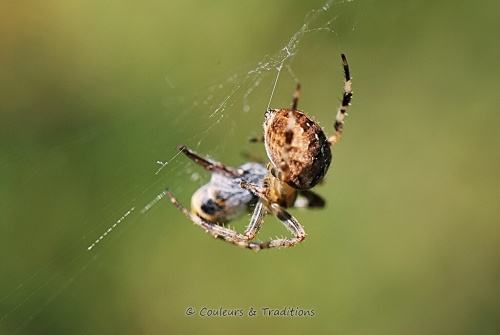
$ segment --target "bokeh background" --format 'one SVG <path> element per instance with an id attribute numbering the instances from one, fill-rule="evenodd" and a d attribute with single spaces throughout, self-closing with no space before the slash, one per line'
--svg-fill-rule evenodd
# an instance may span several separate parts
<path id="1" fill-rule="evenodd" d="M 191 193 L 209 179 L 207 173 L 175 153 L 176 144 L 185 144 L 235 167 L 243 162 L 242 151 L 265 157 L 261 146 L 248 144 L 247 137 L 259 135 L 263 111 L 268 105 L 277 71 L 273 67 L 256 76 L 251 73 L 261 61 L 271 63 L 305 22 L 320 27 L 325 21 L 311 19 L 323 1 L 186 2 L 182 1 L 2 1 L 0 13 L 0 334 L 191 334 L 195 333 L 242 334 L 277 331 L 288 334 L 500 334 L 500 328 L 499 125 L 499 3 L 494 1 L 358 1 L 333 3 L 325 17 L 335 19 L 328 29 L 302 35 L 294 57 L 285 60 L 270 107 L 288 107 L 296 78 L 303 84 L 300 107 L 316 117 L 329 133 L 342 88 L 341 51 L 347 54 L 351 66 L 355 95 L 342 142 L 335 149 L 335 160 L 324 184 L 315 189 L 329 201 L 325 210 L 292 211 L 309 233 L 303 245 L 287 250 L 271 250 L 255 253 L 212 240 L 163 199 L 142 215 L 139 211 L 167 186 L 188 206 Z M 314 310 L 314 317 L 264 317 L 263 308 Z M 201 308 L 243 309 L 244 317 L 201 317 Z M 272 217 L 267 219 L 260 239 L 285 233 Z M 90 252 L 86 248 L 130 210 L 130 214 Z M 244 217 L 233 223 L 242 232 L 249 217 Z M 169 162 L 157 175 L 158 161 Z M 253 317 L 245 316 L 252 306 L 258 313 Z M 189 306 L 197 313 L 186 317 Z M 225 100 L 224 108 L 210 117 Z"/>

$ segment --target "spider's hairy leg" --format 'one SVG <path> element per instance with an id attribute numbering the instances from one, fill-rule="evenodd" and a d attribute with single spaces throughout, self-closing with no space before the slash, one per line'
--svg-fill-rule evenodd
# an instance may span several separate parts
<path id="1" fill-rule="evenodd" d="M 273 203 L 269 205 L 271 211 L 275 216 L 295 237 L 293 238 L 287 238 L 274 240 L 269 242 L 271 246 L 280 247 L 288 247 L 293 246 L 303 241 L 307 235 L 305 231 L 296 218 L 295 218 L 284 209 L 276 203 Z"/>
<path id="2" fill-rule="evenodd" d="M 276 203 L 270 203 L 267 198 L 265 189 L 253 184 L 241 181 L 240 186 L 251 191 L 260 198 L 259 204 L 263 204 L 264 209 L 272 213 L 294 236 L 293 238 L 280 238 L 265 242 L 251 242 L 249 245 L 250 248 L 257 251 L 263 249 L 272 248 L 291 247 L 296 245 L 303 241 L 306 236 L 306 232 L 297 220 L 282 207 Z M 255 214 L 258 210 L 257 206 L 247 229 L 247 233 L 253 225 L 260 226 L 263 222 L 253 223 L 254 217 L 258 216 Z"/>
<path id="3" fill-rule="evenodd" d="M 243 248 L 249 249 L 257 251 L 268 248 L 267 243 L 255 242 L 250 242 L 249 240 L 253 239 L 257 233 L 263 221 L 263 217 L 268 213 L 259 201 L 256 206 L 249 225 L 246 230 L 246 235 L 241 234 L 231 229 L 207 221 L 194 214 L 185 208 L 173 195 L 170 190 L 166 189 L 164 192 L 175 206 L 187 217 L 195 224 L 202 228 L 209 234 L 215 237 Z"/>
<path id="4" fill-rule="evenodd" d="M 256 195 L 261 198 L 266 198 L 268 194 L 269 186 L 269 182 L 264 177 L 263 183 L 263 187 L 247 182 L 243 180 L 240 181 L 240 187 L 244 189 L 246 189 L 250 191 Z"/>
<path id="5" fill-rule="evenodd" d="M 307 234 L 303 228 L 297 220 L 290 214 L 280 206 L 275 203 L 267 204 L 266 207 L 287 229 L 290 232 L 295 236 L 291 238 L 279 238 L 264 242 L 252 242 L 248 244 L 248 248 L 257 251 L 264 249 L 273 248 L 281 248 L 292 247 L 300 243 L 305 239 Z"/>
<path id="6" fill-rule="evenodd" d="M 263 220 L 265 216 L 267 213 L 267 211 L 264 205 L 261 201 L 258 201 L 256 205 L 252 214 L 252 216 L 248 225 L 246 228 L 245 235 L 246 236 L 248 240 L 253 240 L 262 226 Z"/>
<path id="7" fill-rule="evenodd" d="M 330 145 L 334 145 L 338 143 L 342 135 L 343 130 L 344 118 L 351 101 L 353 93 L 351 84 L 352 85 L 349 67 L 346 56 L 343 54 L 341 54 L 343 64 L 344 74 L 344 91 L 341 105 L 338 109 L 336 116 L 336 119 L 334 124 L 335 134 L 328 139 Z"/>
<path id="8" fill-rule="evenodd" d="M 177 200 L 169 189 L 166 189 L 164 192 L 168 197 L 173 204 L 187 217 L 194 223 L 204 229 L 208 233 L 215 237 L 224 236 L 231 239 L 236 240 L 244 240 L 247 238 L 245 236 L 225 227 L 209 222 L 205 220 L 194 214 L 187 209 Z"/>
<path id="9" fill-rule="evenodd" d="M 219 162 L 210 160 L 202 157 L 198 154 L 192 150 L 183 145 L 178 145 L 177 149 L 185 154 L 189 158 L 193 161 L 212 173 L 217 173 L 225 176 L 231 178 L 236 176 L 239 174 L 235 170 L 227 167 L 223 164 Z"/>

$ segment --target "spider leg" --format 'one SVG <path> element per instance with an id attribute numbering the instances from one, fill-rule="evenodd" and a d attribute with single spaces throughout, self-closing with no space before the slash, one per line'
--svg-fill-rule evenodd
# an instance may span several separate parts
<path id="1" fill-rule="evenodd" d="M 234 239 L 240 239 L 244 240 L 245 238 L 243 235 L 224 227 L 207 221 L 194 214 L 184 207 L 174 196 L 168 188 L 164 192 L 168 197 L 173 204 L 187 217 L 194 223 L 204 229 L 208 233 L 217 238 L 220 235 L 224 235 L 230 237 Z"/>
<path id="2" fill-rule="evenodd" d="M 213 173 L 217 173 L 223 175 L 227 177 L 232 178 L 238 175 L 238 172 L 233 169 L 227 167 L 223 164 L 219 162 L 210 160 L 202 157 L 198 154 L 192 150 L 182 145 L 180 145 L 176 148 L 183 153 L 189 158 L 207 170 Z"/>
<path id="3" fill-rule="evenodd" d="M 242 181 L 240 183 L 241 187 L 253 191 L 260 199 L 259 204 L 263 204 L 265 210 L 270 212 L 295 236 L 292 238 L 280 238 L 265 242 L 253 242 L 252 249 L 257 250 L 279 247 L 291 247 L 296 245 L 303 241 L 307 235 L 304 229 L 296 219 L 282 207 L 278 204 L 269 202 L 266 197 L 266 191 L 262 188 L 256 185 Z M 247 234 L 253 226 L 258 226 L 260 229 L 261 222 L 254 223 L 254 218 L 258 218 L 256 214 L 257 206 L 247 229 Z M 258 227 L 256 231 L 258 231 Z"/>
<path id="4" fill-rule="evenodd" d="M 267 194 L 266 190 L 268 189 L 251 183 L 249 183 L 243 180 L 241 180 L 240 183 L 240 187 L 241 187 L 250 191 L 261 198 L 266 198 Z"/>
<path id="5" fill-rule="evenodd" d="M 284 209 L 276 203 L 273 203 L 269 205 L 271 213 L 273 213 L 278 220 L 295 236 L 292 238 L 283 238 L 272 240 L 266 243 L 267 248 L 278 247 L 291 247 L 297 245 L 305 239 L 307 234 L 296 218 L 295 218 Z"/>
<path id="6" fill-rule="evenodd" d="M 164 192 L 175 206 L 187 217 L 194 223 L 211 235 L 215 237 L 243 248 L 250 249 L 256 251 L 269 248 L 280 247 L 291 247 L 305 240 L 306 234 L 303 228 L 297 220 L 280 206 L 275 203 L 270 204 L 263 198 L 257 203 L 248 226 L 244 235 L 233 230 L 204 220 L 186 209 L 173 195 L 167 188 Z M 292 238 L 280 238 L 265 242 L 255 242 L 251 241 L 258 232 L 268 211 L 269 211 L 295 236 Z"/>
<path id="7" fill-rule="evenodd" d="M 253 240 L 260 229 L 262 225 L 263 221 L 264 218 L 267 213 L 267 211 L 264 205 L 261 201 L 258 201 L 255 206 L 252 216 L 248 225 L 246 228 L 245 235 L 248 240 Z"/>
<path id="8" fill-rule="evenodd" d="M 285 227 L 290 232 L 295 236 L 291 238 L 279 238 L 264 242 L 250 242 L 246 247 L 256 251 L 264 249 L 273 248 L 292 247 L 302 242 L 306 237 L 306 232 L 297 220 L 282 207 L 275 203 L 269 203 L 265 200 L 261 198 L 261 203 L 264 203 L 264 210 L 270 211 Z M 249 228 L 254 225 L 252 216 L 252 220 L 249 225 Z M 254 224 L 260 227 L 262 222 Z M 256 216 L 254 211 L 254 217 Z"/>
<path id="9" fill-rule="evenodd" d="M 249 142 L 254 143 L 263 143 L 264 141 L 264 136 L 260 136 L 256 137 L 253 137 L 249 138 Z"/>
<path id="10" fill-rule="evenodd" d="M 202 228 L 209 234 L 215 237 L 243 248 L 251 249 L 257 251 L 258 251 L 267 247 L 266 243 L 256 242 L 250 242 L 258 232 L 262 224 L 264 216 L 268 213 L 261 202 L 258 202 L 255 209 L 249 224 L 244 235 L 233 230 L 213 223 L 205 220 L 194 214 L 185 208 L 173 195 L 170 190 L 166 189 L 164 192 L 175 206 L 187 217 L 195 224 Z"/>
<path id="11" fill-rule="evenodd" d="M 338 109 L 335 122 L 334 124 L 335 134 L 328 139 L 330 145 L 334 145 L 338 143 L 341 137 L 343 129 L 344 121 L 344 117 L 350 104 L 353 94 L 351 84 L 351 80 L 349 66 L 345 55 L 341 54 L 343 64 L 344 72 L 344 91 L 341 105 Z"/>

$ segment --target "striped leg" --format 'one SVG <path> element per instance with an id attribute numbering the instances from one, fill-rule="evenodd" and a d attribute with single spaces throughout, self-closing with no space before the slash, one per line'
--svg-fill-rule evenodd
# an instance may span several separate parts
<path id="1" fill-rule="evenodd" d="M 329 138 L 330 145 L 334 145 L 338 143 L 341 137 L 343 130 L 344 121 L 344 117 L 350 104 L 353 94 L 351 84 L 351 80 L 349 66 L 346 58 L 344 54 L 341 54 L 343 64 L 345 81 L 343 98 L 342 99 L 342 103 L 337 112 L 336 119 L 334 124 L 335 134 Z"/>
<path id="2" fill-rule="evenodd" d="M 299 243 L 305 238 L 306 234 L 302 227 L 295 218 L 276 204 L 271 204 L 268 209 L 260 202 L 257 203 L 253 215 L 247 228 L 245 234 L 241 234 L 233 230 L 205 220 L 192 213 L 188 210 L 175 198 L 168 189 L 164 191 L 174 205 L 186 216 L 194 223 L 202 228 L 208 233 L 213 236 L 240 247 L 257 251 L 264 249 L 278 247 L 290 247 Z M 285 238 L 277 239 L 266 242 L 253 242 L 252 240 L 258 232 L 262 224 L 264 217 L 269 209 L 285 226 L 288 230 L 294 234 L 295 238 Z"/>

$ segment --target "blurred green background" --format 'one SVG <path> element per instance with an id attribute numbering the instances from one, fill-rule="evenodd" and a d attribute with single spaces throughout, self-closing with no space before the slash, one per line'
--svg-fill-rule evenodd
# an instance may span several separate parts
<path id="1" fill-rule="evenodd" d="M 0 334 L 191 334 L 195 333 L 246 334 L 279 330 L 285 334 L 500 334 L 499 125 L 499 2 L 410 1 L 356 1 L 335 3 L 316 20 L 311 10 L 325 5 L 320 1 L 185 2 L 181 1 L 81 1 L 2 1 L 0 13 Z M 329 201 L 326 210 L 293 212 L 309 233 L 303 245 L 290 249 L 253 253 L 214 240 L 193 225 L 164 199 L 142 215 L 139 211 L 168 185 L 186 206 L 192 193 L 210 177 L 175 151 L 176 144 L 184 144 L 234 167 L 242 163 L 245 150 L 265 158 L 261 145 L 247 144 L 247 137 L 259 135 L 263 112 L 268 105 L 277 71 L 273 68 L 253 74 L 259 63 L 282 59 L 276 55 L 305 22 L 317 28 L 335 17 L 330 29 L 306 33 L 280 74 L 270 107 L 288 107 L 296 78 L 303 84 L 300 107 L 318 119 L 329 134 L 342 89 L 342 72 L 339 52 L 348 54 L 355 94 L 342 141 L 335 149 L 335 159 L 324 184 L 315 189 Z M 208 317 L 184 315 L 187 308 L 258 310 L 255 317 Z M 315 317 L 264 317 L 260 308 L 282 309 L 286 306 L 315 311 Z M 270 216 L 259 238 L 284 234 L 284 229 Z M 132 208 L 132 212 L 90 252 L 87 247 Z M 242 232 L 248 216 L 233 223 Z M 158 160 L 170 163 L 157 175 Z"/>

